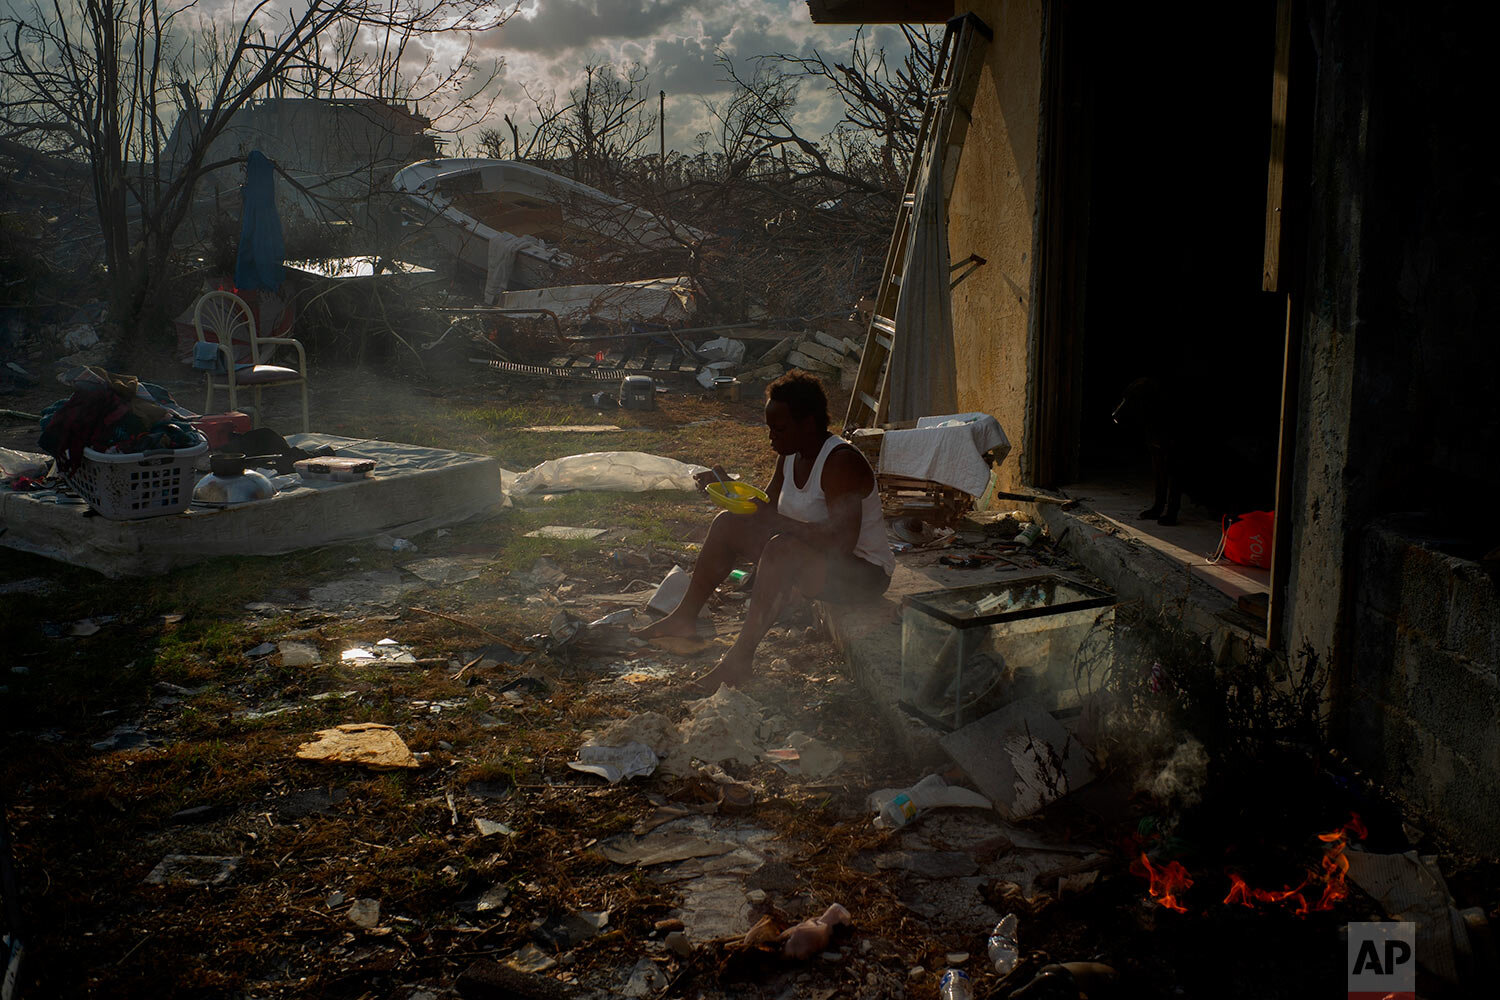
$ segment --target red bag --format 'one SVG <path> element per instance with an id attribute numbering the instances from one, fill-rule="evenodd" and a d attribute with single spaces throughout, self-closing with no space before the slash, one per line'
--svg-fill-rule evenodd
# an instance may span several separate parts
<path id="1" fill-rule="evenodd" d="M 1237 564 L 1269 569 L 1271 564 L 1274 526 L 1274 511 L 1255 511 L 1236 516 L 1226 516 L 1222 522 L 1222 536 L 1219 551 L 1211 561 L 1216 563 L 1221 556 Z"/>

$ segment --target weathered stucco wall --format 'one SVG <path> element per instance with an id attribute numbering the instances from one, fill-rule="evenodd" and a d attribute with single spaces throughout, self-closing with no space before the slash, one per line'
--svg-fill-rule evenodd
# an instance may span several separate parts
<path id="1" fill-rule="evenodd" d="M 1001 423 L 1013 446 L 1000 471 L 1001 488 L 1019 488 L 1027 397 L 1028 339 L 1037 183 L 1037 150 L 1042 79 L 1043 4 L 1038 0 L 981 0 L 972 4 L 956 3 L 956 13 L 975 12 L 993 31 L 973 109 L 974 114 L 955 183 L 948 216 L 950 256 L 955 263 L 975 252 L 988 261 L 954 290 L 952 300 L 959 411 L 989 412 Z"/>

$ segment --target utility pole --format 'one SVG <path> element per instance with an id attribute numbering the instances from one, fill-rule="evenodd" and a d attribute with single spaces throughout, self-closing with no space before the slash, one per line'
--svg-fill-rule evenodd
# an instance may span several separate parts
<path id="1" fill-rule="evenodd" d="M 665 91 L 661 90 L 659 95 L 659 169 L 663 179 L 665 175 Z"/>

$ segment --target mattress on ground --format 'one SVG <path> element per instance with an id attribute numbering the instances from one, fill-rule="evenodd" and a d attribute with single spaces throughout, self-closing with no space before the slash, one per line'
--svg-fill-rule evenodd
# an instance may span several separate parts
<path id="1" fill-rule="evenodd" d="M 504 502 L 502 470 L 491 457 L 397 443 L 349 438 L 314 433 L 288 436 L 288 442 L 311 451 L 328 444 L 341 456 L 368 458 L 377 462 L 373 478 L 352 482 L 300 482 L 265 500 L 221 508 L 194 506 L 180 514 L 130 521 L 112 521 L 92 514 L 83 502 L 51 492 L 21 493 L 0 489 L 0 545 L 93 569 L 111 578 L 157 574 L 223 555 L 272 555 L 389 532 L 411 535 L 467 520 Z"/>

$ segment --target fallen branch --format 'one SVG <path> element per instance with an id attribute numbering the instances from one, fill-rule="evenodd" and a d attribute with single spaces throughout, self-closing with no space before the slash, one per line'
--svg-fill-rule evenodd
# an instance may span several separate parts
<path id="1" fill-rule="evenodd" d="M 499 643 L 516 652 L 531 652 L 527 647 L 519 646 L 473 622 L 459 617 L 440 612 L 418 607 L 412 607 L 408 610 L 442 619 L 469 628 Z"/>

